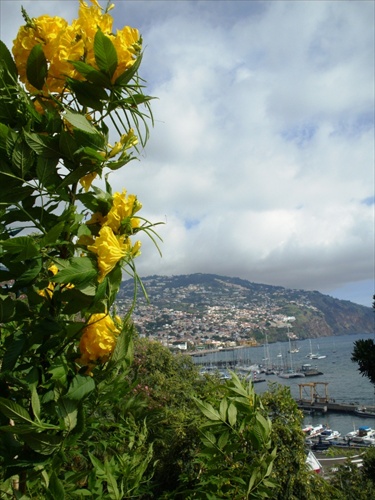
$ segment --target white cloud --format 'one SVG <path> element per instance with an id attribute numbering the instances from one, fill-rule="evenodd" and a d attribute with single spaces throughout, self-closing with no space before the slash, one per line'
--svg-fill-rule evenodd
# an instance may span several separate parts
<path id="1" fill-rule="evenodd" d="M 138 163 L 134 162 L 111 176 L 115 190 L 124 187 L 138 195 L 144 206 L 143 213 L 150 220 L 167 222 L 158 229 L 165 242 L 161 245 L 163 258 L 145 240 L 138 266 L 143 274 L 172 274 L 204 272 L 239 276 L 253 281 L 328 292 L 334 290 L 370 304 L 371 296 L 365 298 L 357 291 L 374 279 L 374 204 L 362 202 L 373 197 L 374 187 L 374 2 L 288 1 L 269 2 L 213 1 L 127 1 L 115 2 L 116 25 L 132 24 L 141 30 L 146 48 L 141 73 L 148 81 L 148 92 L 157 97 L 152 106 L 155 120 L 150 140 Z M 32 16 L 48 12 L 57 15 L 76 16 L 78 2 L 26 2 L 22 3 Z M 22 19 L 15 14 L 22 2 L 1 2 L 2 39 L 9 43 Z"/>

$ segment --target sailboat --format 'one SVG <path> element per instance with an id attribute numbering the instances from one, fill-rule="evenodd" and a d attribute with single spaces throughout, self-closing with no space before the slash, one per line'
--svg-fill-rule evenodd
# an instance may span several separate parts
<path id="1" fill-rule="evenodd" d="M 300 349 L 299 348 L 297 345 L 296 339 L 293 338 L 291 341 L 291 347 L 289 352 L 292 354 L 297 353 L 298 353 Z"/>
<path id="2" fill-rule="evenodd" d="M 290 369 L 285 369 L 277 375 L 281 378 L 289 379 L 290 378 L 305 377 L 305 373 L 295 371 L 293 367 L 292 357 L 291 352 L 291 340 L 289 336 L 289 343 L 290 363 Z"/>
<path id="3" fill-rule="evenodd" d="M 289 324 L 287 324 L 287 336 L 290 341 L 289 346 L 289 353 L 294 354 L 294 353 L 298 353 L 300 349 L 299 348 L 297 344 L 298 337 L 293 333 L 290 333 L 289 330 Z"/>
<path id="4" fill-rule="evenodd" d="M 311 339 L 309 339 L 310 349 L 310 354 L 309 352 L 306 356 L 306 358 L 311 359 L 323 359 L 327 357 L 325 355 L 321 355 L 318 353 L 313 353 L 312 350 L 312 346 Z"/>

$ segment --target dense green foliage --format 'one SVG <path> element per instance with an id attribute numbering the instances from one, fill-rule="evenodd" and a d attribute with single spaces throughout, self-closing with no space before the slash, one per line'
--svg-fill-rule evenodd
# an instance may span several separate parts
<path id="1" fill-rule="evenodd" d="M 226 382 L 215 376 L 201 377 L 190 358 L 174 355 L 158 343 L 137 339 L 131 320 L 136 295 L 123 319 L 115 314 L 115 301 L 125 269 L 134 279 L 135 288 L 142 284 L 133 265 L 141 244 L 130 240 L 142 230 L 155 241 L 153 225 L 135 214 L 142 208 L 135 195 L 113 192 L 107 175 L 134 159 L 128 150 L 138 144 L 147 142 L 150 98 L 143 94 L 143 81 L 137 76 L 141 60 L 141 37 L 132 27 L 113 34 L 111 16 L 94 0 L 91 7 L 81 1 L 79 16 L 69 27 L 59 16 L 30 19 L 24 11 L 25 22 L 16 39 L 13 58 L 6 46 L 0 41 L 0 353 L 0 498 L 23 500 L 107 499 L 225 499 L 235 500 L 265 498 L 319 499 L 326 485 L 306 468 L 300 415 L 286 390 L 275 387 L 263 397 L 256 396 L 253 386 L 234 375 Z M 373 457 L 369 456 L 361 476 L 373 485 Z M 110 146 L 108 122 L 112 122 L 117 142 Z M 102 178 L 102 190 L 92 182 Z"/>
<path id="2" fill-rule="evenodd" d="M 355 341 L 351 359 L 354 362 L 358 363 L 358 369 L 362 375 L 368 377 L 371 383 L 375 385 L 375 343 L 373 339 L 360 339 L 362 340 Z M 373 308 L 375 313 L 375 294 L 373 297 Z"/>

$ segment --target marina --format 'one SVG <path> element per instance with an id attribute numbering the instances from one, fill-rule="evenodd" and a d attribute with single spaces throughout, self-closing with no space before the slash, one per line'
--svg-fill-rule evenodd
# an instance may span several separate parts
<path id="1" fill-rule="evenodd" d="M 325 358 L 309 360 L 305 356 L 311 352 L 309 339 L 298 340 L 299 353 L 293 354 L 293 365 L 298 372 L 303 372 L 303 365 L 311 365 L 304 368 L 310 370 L 311 375 L 299 378 L 282 378 L 278 376 L 279 370 L 283 369 L 290 355 L 289 351 L 289 341 L 272 343 L 268 345 L 269 356 L 265 356 L 265 346 L 249 347 L 244 347 L 199 353 L 199 357 L 193 356 L 194 361 L 200 366 L 210 367 L 226 373 L 230 370 L 249 375 L 250 371 L 259 370 L 259 375 L 265 382 L 255 384 L 255 392 L 262 393 L 268 390 L 270 382 L 288 386 L 292 396 L 305 415 L 304 422 L 316 425 L 321 423 L 344 434 L 362 425 L 368 425 L 375 428 L 375 402 L 374 387 L 366 377 L 362 377 L 358 370 L 358 365 L 350 360 L 354 342 L 359 339 L 374 338 L 374 334 L 360 334 L 320 338 L 313 341 L 313 353 L 318 353 Z M 310 386 L 304 386 L 300 395 L 300 384 L 317 383 L 321 383 L 316 386 L 317 398 L 311 397 Z M 314 349 L 317 345 L 319 340 L 319 351 Z M 264 362 L 265 357 L 270 358 Z M 327 383 L 327 396 L 325 389 Z"/>

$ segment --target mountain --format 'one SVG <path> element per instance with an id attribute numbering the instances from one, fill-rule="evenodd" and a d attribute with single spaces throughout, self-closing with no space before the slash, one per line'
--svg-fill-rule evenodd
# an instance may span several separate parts
<path id="1" fill-rule="evenodd" d="M 268 341 L 285 340 L 288 333 L 296 335 L 300 339 L 356 333 L 374 333 L 375 315 L 373 309 L 347 301 L 332 298 L 317 291 L 306 291 L 255 283 L 246 280 L 210 274 L 195 274 L 171 276 L 150 276 L 141 279 L 149 297 L 149 304 L 138 290 L 137 306 L 133 314 L 133 319 L 140 332 L 150 336 L 162 337 L 164 335 L 178 339 L 210 338 L 232 340 L 245 340 L 251 338 L 261 342 L 267 332 Z M 132 279 L 122 282 L 117 300 L 118 311 L 124 313 L 129 309 L 134 292 L 134 283 Z"/>

